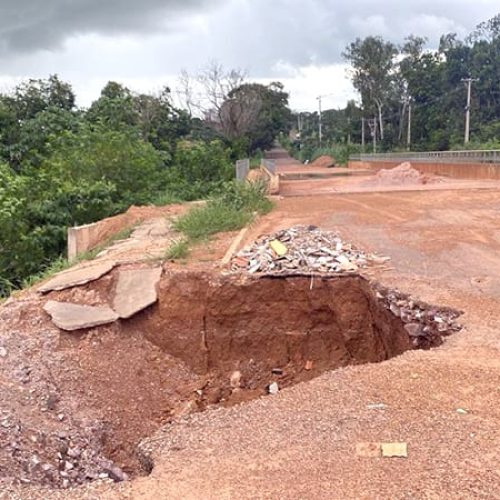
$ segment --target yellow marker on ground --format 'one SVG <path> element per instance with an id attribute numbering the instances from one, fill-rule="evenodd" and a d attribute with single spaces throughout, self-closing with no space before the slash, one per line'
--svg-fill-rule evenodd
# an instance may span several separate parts
<path id="1" fill-rule="evenodd" d="M 273 251 L 280 257 L 284 256 L 288 252 L 287 248 L 284 244 L 277 240 L 274 240 L 270 242 L 270 246 Z"/>

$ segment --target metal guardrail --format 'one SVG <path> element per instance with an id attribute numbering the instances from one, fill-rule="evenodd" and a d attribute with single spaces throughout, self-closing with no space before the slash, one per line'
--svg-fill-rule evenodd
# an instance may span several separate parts
<path id="1" fill-rule="evenodd" d="M 276 164 L 275 160 L 263 159 L 261 161 L 261 165 L 265 167 L 271 174 L 275 174 L 276 172 Z"/>
<path id="2" fill-rule="evenodd" d="M 250 167 L 250 160 L 248 159 L 244 159 L 242 160 L 237 160 L 236 165 L 236 179 L 240 181 L 245 181 L 246 178 L 248 174 Z"/>
<path id="3" fill-rule="evenodd" d="M 405 161 L 414 161 L 440 163 L 446 163 L 451 161 L 454 163 L 483 163 L 500 164 L 500 150 L 469 150 L 465 151 L 444 151 L 422 152 L 390 153 L 351 155 L 349 160 L 356 161 L 392 161 L 396 160 Z"/>

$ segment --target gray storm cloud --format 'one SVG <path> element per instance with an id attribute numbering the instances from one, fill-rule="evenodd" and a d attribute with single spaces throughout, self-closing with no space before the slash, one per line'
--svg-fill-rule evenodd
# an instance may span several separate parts
<path id="1" fill-rule="evenodd" d="M 27 52 L 42 49 L 55 49 L 70 36 L 91 33 L 111 35 L 118 34 L 159 32 L 171 23 L 175 22 L 176 17 L 187 12 L 205 8 L 210 4 L 222 3 L 221 0 L 21 0 L 0 0 L 0 51 L 5 52 Z"/>

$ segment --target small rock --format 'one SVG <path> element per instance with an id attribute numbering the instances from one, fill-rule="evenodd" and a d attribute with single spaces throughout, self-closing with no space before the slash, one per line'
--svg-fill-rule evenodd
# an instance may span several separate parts
<path id="1" fill-rule="evenodd" d="M 106 471 L 108 475 L 112 480 L 116 482 L 120 482 L 125 481 L 129 479 L 128 475 L 124 472 L 123 473 L 122 469 L 117 466 L 114 465 L 106 469 Z"/>
<path id="2" fill-rule="evenodd" d="M 468 411 L 462 408 L 459 408 L 455 411 L 459 414 L 463 415 L 468 414 Z"/>
<path id="3" fill-rule="evenodd" d="M 391 303 L 390 306 L 390 310 L 395 316 L 400 317 L 401 315 L 400 307 L 399 309 L 395 304 Z"/>
<path id="4" fill-rule="evenodd" d="M 0 356 L 1 358 L 5 358 L 6 357 L 8 353 L 5 347 L 1 346 L 0 349 Z"/>
<path id="5" fill-rule="evenodd" d="M 272 395 L 274 395 L 278 393 L 279 391 L 279 387 L 277 383 L 276 382 L 272 382 L 274 383 L 269 384 L 268 389 L 268 393 Z"/>
<path id="6" fill-rule="evenodd" d="M 70 458 L 79 458 L 81 455 L 81 449 L 77 447 L 73 447 L 75 448 L 69 448 L 67 454 Z"/>
<path id="7" fill-rule="evenodd" d="M 305 364 L 305 367 L 304 367 L 306 371 L 308 371 L 312 370 L 313 366 L 313 361 L 311 360 L 307 360 Z"/>
<path id="8" fill-rule="evenodd" d="M 408 323 L 404 325 L 405 330 L 408 332 L 409 336 L 414 337 L 419 337 L 421 334 L 421 327 L 419 323 Z"/>
<path id="9" fill-rule="evenodd" d="M 241 384 L 241 372 L 239 371 L 234 371 L 231 375 L 230 380 L 230 384 L 232 388 L 240 388 Z"/>
<path id="10" fill-rule="evenodd" d="M 283 370 L 279 368 L 274 368 L 271 370 L 272 374 L 277 375 L 281 375 L 283 374 Z"/>

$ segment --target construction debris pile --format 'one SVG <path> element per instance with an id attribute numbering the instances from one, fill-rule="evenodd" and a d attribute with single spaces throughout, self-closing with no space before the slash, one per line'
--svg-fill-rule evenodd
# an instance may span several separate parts
<path id="1" fill-rule="evenodd" d="M 315 226 L 295 226 L 270 235 L 262 236 L 248 248 L 241 250 L 232 260 L 230 268 L 234 271 L 246 270 L 250 273 L 270 273 L 274 274 L 296 272 L 342 273 L 349 272 L 355 272 L 362 268 L 367 267 L 370 263 L 381 264 L 391 260 L 387 257 L 380 257 L 374 254 L 367 254 L 362 251 L 343 241 L 336 232 L 324 231 Z"/>
<path id="2" fill-rule="evenodd" d="M 455 321 L 463 312 L 448 308 L 439 308 L 417 300 L 413 299 L 408 295 L 398 291 L 377 286 L 376 295 L 380 302 L 404 323 L 404 327 L 411 339 L 415 348 L 426 349 L 442 344 L 442 337 L 460 331 L 463 327 Z"/>
<path id="3" fill-rule="evenodd" d="M 391 258 L 366 253 L 343 241 L 337 233 L 322 230 L 315 226 L 295 226 L 270 235 L 262 236 L 251 245 L 238 253 L 231 261 L 231 270 L 237 272 L 246 271 L 252 274 L 262 273 L 264 274 L 283 275 L 309 273 L 352 273 L 373 264 L 383 264 Z M 462 326 L 454 322 L 461 312 L 447 308 L 439 308 L 414 299 L 396 290 L 388 289 L 376 285 L 376 294 L 382 305 L 403 322 L 415 348 L 425 349 L 439 345 L 442 341 L 442 337 L 461 330 Z"/>

